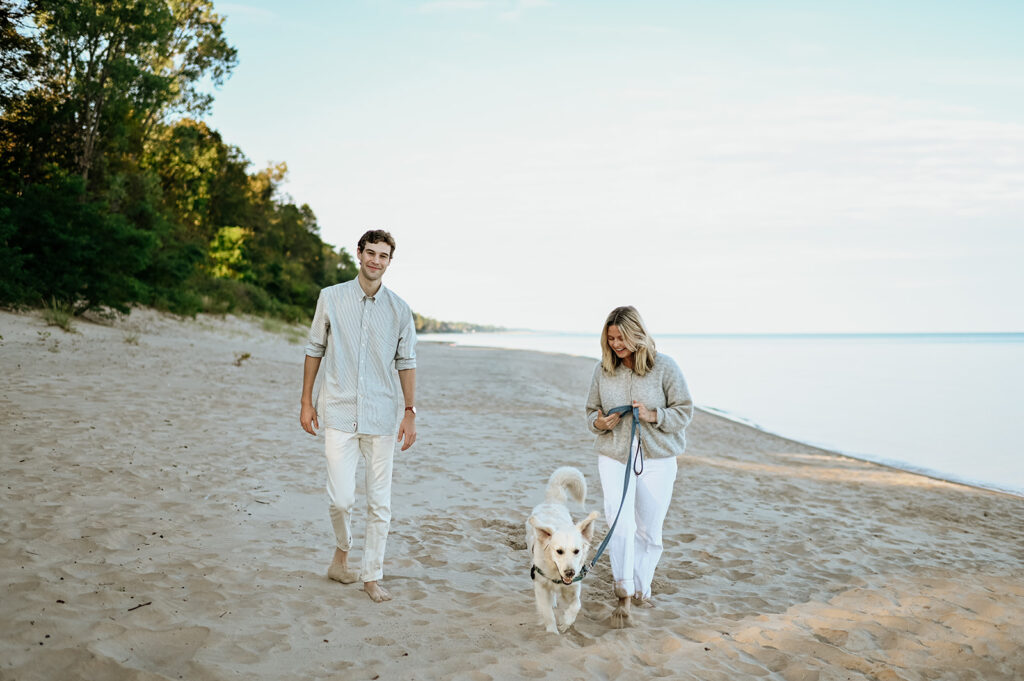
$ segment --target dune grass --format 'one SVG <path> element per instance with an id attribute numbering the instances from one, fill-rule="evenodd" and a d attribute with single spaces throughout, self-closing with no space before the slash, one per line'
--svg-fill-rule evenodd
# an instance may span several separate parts
<path id="1" fill-rule="evenodd" d="M 49 303 L 44 302 L 42 308 L 42 317 L 48 326 L 56 326 L 69 333 L 74 333 L 75 331 L 72 321 L 74 317 L 72 306 L 68 303 L 59 301 L 52 297 Z"/>

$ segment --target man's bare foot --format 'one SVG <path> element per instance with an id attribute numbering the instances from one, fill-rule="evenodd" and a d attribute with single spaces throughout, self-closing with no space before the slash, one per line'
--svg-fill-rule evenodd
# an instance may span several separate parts
<path id="1" fill-rule="evenodd" d="M 378 603 L 391 600 L 391 596 L 389 592 L 376 581 L 371 581 L 369 582 L 364 582 L 364 590 L 373 601 Z"/>
<path id="2" fill-rule="evenodd" d="M 329 579 L 346 584 L 350 584 L 358 581 L 358 575 L 356 571 L 348 567 L 347 562 L 347 552 L 336 549 L 332 564 L 328 567 L 327 575 Z"/>
<path id="3" fill-rule="evenodd" d="M 328 569 L 327 574 L 328 578 L 332 580 L 347 584 L 355 583 L 358 579 L 358 575 L 356 571 L 349 568 L 345 565 L 332 564 Z"/>
<path id="4" fill-rule="evenodd" d="M 654 608 L 654 603 L 650 596 L 644 597 L 638 593 L 633 595 L 633 604 L 639 607 L 648 608 Z"/>

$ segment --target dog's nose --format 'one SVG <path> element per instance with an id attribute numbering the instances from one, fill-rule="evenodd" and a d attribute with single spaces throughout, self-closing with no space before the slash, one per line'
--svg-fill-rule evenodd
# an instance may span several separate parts
<path id="1" fill-rule="evenodd" d="M 565 571 L 564 573 L 566 577 L 570 578 L 574 576 L 575 575 L 575 571 L 571 568 L 566 570 Z"/>

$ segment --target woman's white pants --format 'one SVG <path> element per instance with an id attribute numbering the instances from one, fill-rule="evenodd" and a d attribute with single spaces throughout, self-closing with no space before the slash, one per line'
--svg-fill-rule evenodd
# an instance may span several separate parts
<path id="1" fill-rule="evenodd" d="M 377 581 L 383 577 L 383 561 L 391 517 L 391 494 L 395 436 L 370 435 L 345 432 L 328 427 L 325 432 L 325 452 L 327 463 L 327 490 L 330 514 L 338 548 L 347 552 L 352 548 L 352 514 L 355 503 L 355 477 L 359 456 L 363 458 L 365 466 L 365 482 L 367 510 L 367 525 L 360 577 L 362 582 Z"/>
<path id="2" fill-rule="evenodd" d="M 629 487 L 617 525 L 607 548 L 616 585 L 625 588 L 628 593 L 645 598 L 650 597 L 653 575 L 663 551 L 662 528 L 671 499 L 677 472 L 677 458 L 644 459 L 642 473 L 638 476 L 631 471 Z M 598 456 L 598 467 L 603 492 L 606 520 L 610 528 L 615 519 L 621 499 L 626 465 L 606 456 Z"/>

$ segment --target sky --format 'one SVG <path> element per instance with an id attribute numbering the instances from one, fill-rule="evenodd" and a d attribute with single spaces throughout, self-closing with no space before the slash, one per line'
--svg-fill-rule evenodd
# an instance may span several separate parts
<path id="1" fill-rule="evenodd" d="M 208 122 L 252 161 L 254 170 L 284 160 L 290 169 L 284 193 L 315 210 L 324 240 L 354 253 L 357 239 L 367 228 L 389 229 L 398 244 L 384 282 L 421 314 L 444 320 L 523 328 L 597 333 L 611 308 L 632 303 L 654 333 L 799 333 L 1024 331 L 1024 46 L 1024 2 L 840 1 L 407 0 L 273 1 L 216 2 L 240 64 L 218 92 Z"/>

